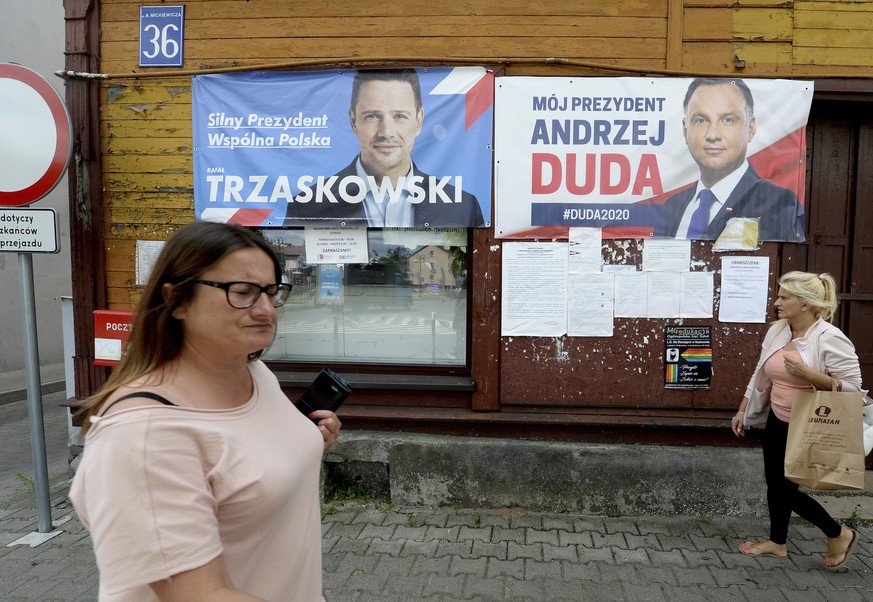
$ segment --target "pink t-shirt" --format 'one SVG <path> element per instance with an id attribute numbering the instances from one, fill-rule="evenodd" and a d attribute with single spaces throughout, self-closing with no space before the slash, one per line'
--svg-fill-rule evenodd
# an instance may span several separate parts
<path id="1" fill-rule="evenodd" d="M 318 486 L 323 439 L 315 425 L 292 405 L 267 367 L 259 361 L 249 364 L 254 383 L 253 397 L 242 406 L 229 410 L 205 410 L 160 406 L 129 408 L 96 420 L 88 431 L 83 459 L 73 481 L 70 496 L 83 523 L 91 531 L 100 577 L 100 601 L 157 601 L 148 584 L 203 565 L 221 555 L 236 588 L 270 601 L 322 602 L 321 530 Z"/>
<path id="2" fill-rule="evenodd" d="M 795 350 L 787 351 L 783 348 L 773 353 L 763 367 L 764 373 L 772 382 L 770 397 L 772 410 L 779 419 L 785 422 L 790 421 L 794 393 L 798 391 L 809 392 L 815 390 L 808 380 L 789 374 L 785 368 L 784 359 L 786 355 L 802 361 L 800 354 Z"/>

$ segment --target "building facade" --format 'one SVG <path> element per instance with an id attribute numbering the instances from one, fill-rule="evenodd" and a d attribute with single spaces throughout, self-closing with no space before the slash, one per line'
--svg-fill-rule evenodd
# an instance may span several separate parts
<path id="1" fill-rule="evenodd" d="M 372 67 L 481 65 L 497 76 L 622 77 L 727 77 L 802 79 L 816 82 L 807 136 L 806 243 L 763 243 L 755 254 L 769 259 L 771 296 L 779 273 L 794 268 L 835 274 L 844 302 L 837 322 L 857 344 L 866 383 L 873 381 L 873 342 L 865 334 L 873 324 L 873 229 L 873 184 L 869 167 L 873 158 L 873 1 L 627 0 L 620 2 L 468 2 L 394 3 L 389 15 L 373 16 L 370 7 L 361 3 L 218 0 L 177 2 L 185 7 L 184 64 L 177 68 L 141 68 L 138 63 L 140 3 L 126 0 L 67 0 L 67 96 L 77 134 L 71 190 L 74 290 L 77 314 L 77 397 L 87 397 L 106 378 L 105 369 L 93 366 L 92 310 L 133 308 L 142 290 L 136 279 L 136 241 L 162 240 L 194 217 L 191 76 L 241 70 L 301 70 Z M 267 356 L 289 394 L 295 394 L 324 364 L 350 379 L 356 392 L 342 410 L 346 427 L 429 432 L 618 441 L 736 444 L 727 427 L 754 366 L 766 324 L 726 324 L 715 320 L 616 319 L 614 337 L 501 337 L 502 242 L 491 227 L 469 229 L 464 242 L 443 244 L 434 263 L 413 248 L 407 257 L 374 257 L 380 278 L 411 286 L 409 303 L 429 302 L 428 318 L 406 327 L 397 315 L 408 299 L 371 302 L 384 282 L 355 280 L 368 289 L 356 313 L 386 325 L 368 340 L 380 349 L 391 347 L 392 328 L 419 328 L 433 344 L 405 357 L 403 353 L 306 356 L 291 351 Z M 686 324 L 712 326 L 713 382 L 709 390 L 668 390 L 664 386 L 665 327 Z M 336 282 L 353 292 L 347 277 L 300 271 L 299 250 L 292 267 L 315 308 Z M 605 241 L 603 257 L 637 266 L 642 261 L 640 240 Z M 708 241 L 692 242 L 693 259 L 719 275 L 720 257 Z M 282 244 L 299 249 L 302 241 L 289 239 Z"/>

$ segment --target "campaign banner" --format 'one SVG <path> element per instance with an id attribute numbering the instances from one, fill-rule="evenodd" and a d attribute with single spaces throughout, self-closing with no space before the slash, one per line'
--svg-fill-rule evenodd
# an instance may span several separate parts
<path id="1" fill-rule="evenodd" d="M 345 227 L 488 227 L 491 221 L 492 173 L 493 73 L 481 67 L 286 72 L 248 72 L 194 76 L 192 83 L 194 190 L 196 219 L 263 227 L 304 226 Z M 357 97 L 352 107 L 353 88 Z"/>
<path id="2" fill-rule="evenodd" d="M 732 217 L 752 222 L 758 240 L 804 241 L 803 215 L 805 183 L 806 126 L 813 93 L 813 82 L 753 79 L 501 77 L 495 87 L 495 232 L 498 237 L 512 239 L 567 237 L 569 227 L 603 227 L 603 238 L 662 238 L 717 239 Z"/>

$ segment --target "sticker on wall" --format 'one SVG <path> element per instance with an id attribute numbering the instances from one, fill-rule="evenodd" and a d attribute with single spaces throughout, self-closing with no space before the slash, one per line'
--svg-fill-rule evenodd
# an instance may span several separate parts
<path id="1" fill-rule="evenodd" d="M 712 330 L 710 326 L 693 327 L 689 326 L 667 326 L 665 332 L 665 388 L 683 390 L 711 390 L 712 362 Z"/>

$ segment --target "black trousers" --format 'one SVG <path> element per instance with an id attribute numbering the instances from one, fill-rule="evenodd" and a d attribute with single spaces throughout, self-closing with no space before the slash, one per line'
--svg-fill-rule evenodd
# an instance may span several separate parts
<path id="1" fill-rule="evenodd" d="M 763 441 L 763 453 L 767 491 L 767 499 L 770 518 L 770 541 L 784 545 L 787 541 L 787 534 L 791 513 L 795 513 L 819 528 L 829 538 L 838 537 L 841 532 L 841 525 L 833 519 L 817 501 L 799 490 L 799 486 L 784 477 L 784 459 L 789 424 L 781 420 L 771 410 L 768 416 Z"/>

